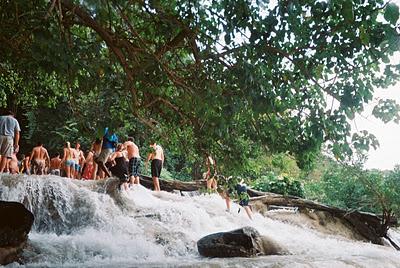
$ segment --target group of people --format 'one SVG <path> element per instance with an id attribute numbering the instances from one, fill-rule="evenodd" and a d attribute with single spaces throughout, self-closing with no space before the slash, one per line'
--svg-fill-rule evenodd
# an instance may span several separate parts
<path id="1" fill-rule="evenodd" d="M 138 147 L 134 142 L 134 138 L 130 137 L 123 143 L 119 143 L 117 135 L 110 128 L 105 128 L 103 136 L 93 142 L 90 149 L 84 155 L 79 142 L 75 142 L 75 147 L 71 147 L 70 142 L 65 142 L 62 157 L 57 152 L 51 159 L 47 150 L 40 141 L 37 144 L 29 155 L 20 154 L 20 159 L 16 158 L 19 150 L 20 127 L 12 112 L 5 115 L 0 117 L 0 173 L 7 172 L 14 174 L 18 173 L 39 175 L 50 174 L 75 179 L 94 180 L 114 176 L 119 178 L 122 189 L 128 190 L 130 185 L 140 184 L 140 178 L 141 158 Z M 224 179 L 219 186 L 216 161 L 207 153 L 206 162 L 207 171 L 203 175 L 208 190 L 218 192 L 226 201 L 227 210 L 230 211 L 230 197 L 235 194 L 251 220 L 251 211 L 248 205 L 248 199 L 247 190 L 243 182 L 237 183 L 229 183 L 230 177 Z M 150 142 L 151 151 L 146 160 L 146 165 L 151 160 L 151 173 L 155 191 L 161 191 L 159 179 L 164 162 L 164 149 L 155 142 Z"/>
<path id="2" fill-rule="evenodd" d="M 118 177 L 123 188 L 127 190 L 131 184 L 140 184 L 140 178 L 141 158 L 138 147 L 134 142 L 134 138 L 130 137 L 123 143 L 118 143 L 118 137 L 111 129 L 105 128 L 104 135 L 94 141 L 90 149 L 85 155 L 79 142 L 75 142 L 75 147 L 71 147 L 70 142 L 66 142 L 64 146 L 62 157 L 57 152 L 51 159 L 47 150 L 40 141 L 37 144 L 28 155 L 19 154 L 19 160 L 17 156 L 19 150 L 20 126 L 13 113 L 9 111 L 6 115 L 0 116 L 0 173 L 7 172 L 13 174 L 23 173 L 28 175 L 33 174 L 38 175 L 51 174 L 76 179 L 94 180 L 109 177 L 112 175 Z M 159 179 L 164 162 L 164 152 L 162 147 L 154 142 L 150 143 L 151 151 L 147 158 L 146 165 L 151 160 L 151 172 L 155 191 L 161 191 L 160 186 Z"/>
<path id="3" fill-rule="evenodd" d="M 247 193 L 247 188 L 242 178 L 239 182 L 231 176 L 226 178 L 223 176 L 218 175 L 217 169 L 217 165 L 215 160 L 210 154 L 206 154 L 205 161 L 207 172 L 203 173 L 203 177 L 206 181 L 207 192 L 218 192 L 225 201 L 228 213 L 230 211 L 231 197 L 233 196 L 239 200 L 239 205 L 243 207 L 246 213 L 251 220 L 252 218 L 252 213 L 251 208 L 248 203 L 249 203 L 249 197 Z M 220 183 L 217 182 L 220 181 Z"/>

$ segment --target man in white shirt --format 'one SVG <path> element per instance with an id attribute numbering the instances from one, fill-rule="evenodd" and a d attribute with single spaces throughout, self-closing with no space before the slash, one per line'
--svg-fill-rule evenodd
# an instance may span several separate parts
<path id="1" fill-rule="evenodd" d="M 164 153 L 162 147 L 154 142 L 150 144 L 151 149 L 152 147 L 152 152 L 148 155 L 147 162 L 151 159 L 151 169 L 152 177 L 154 185 L 154 191 L 158 191 L 162 190 L 160 188 L 159 179 L 164 162 Z"/>

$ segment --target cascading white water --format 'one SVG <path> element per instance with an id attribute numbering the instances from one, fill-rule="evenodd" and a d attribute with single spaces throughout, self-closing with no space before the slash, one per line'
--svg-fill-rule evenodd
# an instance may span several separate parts
<path id="1" fill-rule="evenodd" d="M 243 211 L 237 215 L 238 205 L 233 205 L 232 212 L 226 212 L 223 200 L 217 195 L 205 195 L 190 197 L 165 192 L 155 193 L 139 186 L 127 192 L 115 190 L 116 180 L 112 179 L 105 181 L 79 181 L 53 176 L 0 175 L 0 200 L 23 202 L 35 216 L 34 228 L 29 235 L 30 245 L 23 254 L 27 266 L 32 267 L 77 267 L 92 267 L 96 266 L 119 267 L 136 267 L 140 266 L 163 267 L 333 267 L 400 267 L 400 254 L 392 248 L 349 240 L 340 236 L 326 235 L 310 229 L 306 226 L 296 226 L 256 214 L 253 221 L 249 220 Z M 273 239 L 290 251 L 291 255 L 250 258 L 212 259 L 200 257 L 195 244 L 201 237 L 215 232 L 232 230 L 244 226 L 251 226 L 257 229 L 260 233 Z"/>

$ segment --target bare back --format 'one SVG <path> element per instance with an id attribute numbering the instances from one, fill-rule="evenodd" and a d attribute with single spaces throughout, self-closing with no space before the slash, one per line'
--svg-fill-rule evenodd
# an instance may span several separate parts
<path id="1" fill-rule="evenodd" d="M 139 149 L 137 145 L 131 141 L 128 141 L 124 143 L 124 145 L 126 148 L 128 156 L 128 160 L 129 159 L 136 157 L 134 158 L 140 158 Z"/>
<path id="2" fill-rule="evenodd" d="M 77 163 L 79 163 L 80 157 L 80 151 L 74 148 L 71 148 L 70 150 L 72 155 L 72 159 Z"/>
<path id="3" fill-rule="evenodd" d="M 63 158 L 65 160 L 71 160 L 72 158 L 72 153 L 70 148 L 64 148 L 64 152 L 62 153 L 64 153 Z"/>
<path id="4" fill-rule="evenodd" d="M 36 148 L 35 146 L 32 152 L 31 159 L 34 160 L 44 160 L 46 159 L 48 154 L 47 150 L 43 147 L 41 146 L 37 146 Z"/>
<path id="5" fill-rule="evenodd" d="M 50 169 L 60 169 L 61 167 L 61 159 L 59 157 L 55 157 L 51 159 L 50 164 Z"/>

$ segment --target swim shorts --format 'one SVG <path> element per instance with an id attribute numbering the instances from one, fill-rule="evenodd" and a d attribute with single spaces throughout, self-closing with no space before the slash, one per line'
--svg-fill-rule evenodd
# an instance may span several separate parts
<path id="1" fill-rule="evenodd" d="M 151 163 L 151 171 L 152 177 L 160 177 L 161 172 L 162 168 L 162 161 L 158 159 L 153 159 Z"/>

